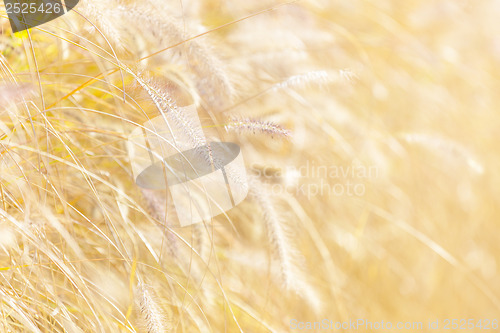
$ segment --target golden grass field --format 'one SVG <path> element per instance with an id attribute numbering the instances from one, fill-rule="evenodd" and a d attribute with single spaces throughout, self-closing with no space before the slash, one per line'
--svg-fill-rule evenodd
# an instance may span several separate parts
<path id="1" fill-rule="evenodd" d="M 224 0 L 81 0 L 77 7 L 58 19 L 13 35 L 4 5 L 0 9 L 0 332 L 296 332 L 294 324 L 327 320 L 340 323 L 360 319 L 375 322 L 427 322 L 438 320 L 443 331 L 446 319 L 468 320 L 464 332 L 493 332 L 500 317 L 499 238 L 500 220 L 500 98 L 500 36 L 498 32 L 499 2 L 494 0 L 300 0 L 289 3 L 272 0 L 248 1 Z M 239 144 L 244 158 L 250 193 L 243 203 L 210 221 L 180 228 L 176 223 L 176 214 L 169 191 L 141 189 L 134 181 L 127 137 L 135 127 L 161 114 L 187 120 L 177 125 L 190 134 L 190 121 L 177 108 L 195 104 L 206 137 Z M 427 328 L 371 330 L 366 327 L 324 331 L 361 332 L 433 332 Z M 306 331 L 323 331 L 318 327 Z"/>

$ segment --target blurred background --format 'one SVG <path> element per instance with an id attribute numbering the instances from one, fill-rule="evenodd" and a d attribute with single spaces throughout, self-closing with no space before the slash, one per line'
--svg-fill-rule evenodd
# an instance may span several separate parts
<path id="1" fill-rule="evenodd" d="M 4 8 L 0 9 L 0 137 L 0 326 L 4 332 L 290 332 L 292 322 L 368 320 L 375 322 L 424 322 L 449 319 L 499 320 L 500 308 L 500 282 L 498 278 L 500 170 L 498 147 L 500 72 L 499 1 L 300 0 L 295 2 L 206 0 L 158 1 L 81 1 L 76 8 L 59 19 L 13 35 Z M 175 223 L 175 211 L 168 191 L 142 189 L 135 184 L 127 147 L 127 134 L 151 118 L 176 111 L 174 107 L 195 104 L 207 138 L 239 143 L 246 164 L 251 193 L 242 204 L 206 223 L 180 228 Z M 477 326 L 468 331 L 483 331 Z"/>

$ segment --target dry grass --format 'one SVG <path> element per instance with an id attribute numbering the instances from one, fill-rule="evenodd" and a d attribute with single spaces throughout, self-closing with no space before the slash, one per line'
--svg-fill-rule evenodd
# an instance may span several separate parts
<path id="1" fill-rule="evenodd" d="M 500 319 L 499 241 L 500 171 L 499 137 L 500 41 L 497 33 L 498 1 L 400 0 L 302 0 L 291 3 L 275 1 L 184 0 L 112 1 L 81 0 L 76 9 L 56 20 L 13 36 L 3 5 L 0 9 L 0 332 L 238 332 L 289 331 L 290 320 L 315 321 L 327 318 L 336 322 L 363 318 L 375 321 L 424 321 L 451 318 Z M 142 190 L 134 183 L 126 138 L 135 127 L 163 113 L 196 143 L 205 138 L 177 108 L 195 103 L 206 136 L 240 144 L 250 180 L 251 194 L 242 204 L 208 223 L 176 228 L 174 207 L 167 191 Z"/>

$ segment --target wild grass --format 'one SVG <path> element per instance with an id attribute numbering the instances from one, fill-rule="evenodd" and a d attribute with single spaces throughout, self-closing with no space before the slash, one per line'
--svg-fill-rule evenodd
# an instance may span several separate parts
<path id="1" fill-rule="evenodd" d="M 188 1 L 82 0 L 75 9 L 60 18 L 24 32 L 12 34 L 4 7 L 0 8 L 0 332 L 289 332 L 291 319 L 306 321 L 334 320 L 423 321 L 442 319 L 498 319 L 500 309 L 499 254 L 500 156 L 498 152 L 500 38 L 496 35 L 499 6 L 496 1 L 299 0 L 294 2 L 199 0 Z M 214 140 L 238 143 L 246 163 L 250 194 L 240 205 L 204 223 L 182 228 L 176 226 L 176 211 L 169 191 L 142 189 L 135 183 L 127 138 L 134 129 L 161 115 L 196 146 Z M 182 109 L 190 104 L 196 106 L 203 132 Z"/>

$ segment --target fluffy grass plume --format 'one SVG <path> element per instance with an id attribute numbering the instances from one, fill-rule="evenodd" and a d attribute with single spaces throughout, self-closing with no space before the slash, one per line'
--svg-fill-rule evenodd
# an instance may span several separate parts
<path id="1" fill-rule="evenodd" d="M 499 245 L 500 197 L 499 111 L 500 41 L 498 34 L 499 1 L 413 0 L 300 0 L 296 1 L 188 0 L 81 0 L 76 8 L 56 20 L 13 35 L 3 3 L 0 12 L 0 332 L 287 332 L 300 322 L 304 326 L 326 318 L 334 323 L 360 319 L 373 322 L 410 322 L 414 331 L 427 331 L 427 322 L 438 320 L 442 330 L 446 319 L 473 319 L 475 333 L 488 322 L 493 332 L 500 313 Z M 128 137 L 135 128 L 161 115 L 194 146 L 215 140 L 238 143 L 245 160 L 250 195 L 236 207 L 202 224 L 179 228 L 174 201 L 168 190 L 141 189 L 134 181 Z M 203 130 L 184 109 L 194 104 Z M 228 180 L 243 182 L 244 176 L 228 169 Z M 215 169 L 220 163 L 208 156 Z"/>

